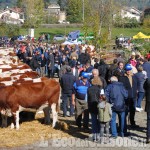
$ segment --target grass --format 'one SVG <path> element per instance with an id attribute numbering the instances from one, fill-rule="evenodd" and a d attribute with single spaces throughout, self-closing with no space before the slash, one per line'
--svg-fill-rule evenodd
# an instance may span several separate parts
<path id="1" fill-rule="evenodd" d="M 52 39 L 54 35 L 60 34 L 64 35 L 68 35 L 68 33 L 69 33 L 76 30 L 80 30 L 81 32 L 81 29 L 79 28 L 75 28 L 68 27 L 64 28 L 36 28 L 35 31 L 35 37 L 37 38 L 43 33 L 45 33 L 50 34 L 50 38 Z M 21 28 L 20 30 L 20 34 L 27 35 L 28 34 L 28 30 L 26 29 Z"/>
<path id="2" fill-rule="evenodd" d="M 52 39 L 54 35 L 59 34 L 68 35 L 68 33 L 76 30 L 81 30 L 79 31 L 83 32 L 82 29 L 83 28 L 77 27 L 79 28 L 75 27 L 59 27 L 55 28 L 57 27 L 51 28 L 45 28 L 39 27 L 41 28 L 36 28 L 35 31 L 35 37 L 38 38 L 42 33 L 46 33 L 50 34 L 50 38 Z M 139 32 L 143 32 L 144 34 L 144 29 L 140 28 L 113 28 L 112 33 L 112 39 L 115 39 L 116 36 L 120 36 L 121 35 L 131 37 L 135 35 Z M 21 28 L 20 30 L 20 34 L 26 35 L 28 34 L 28 30 L 26 29 Z"/>

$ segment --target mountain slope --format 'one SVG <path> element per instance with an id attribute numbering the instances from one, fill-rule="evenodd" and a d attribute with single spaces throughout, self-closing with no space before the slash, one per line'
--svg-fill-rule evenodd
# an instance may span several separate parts
<path id="1" fill-rule="evenodd" d="M 148 7 L 150 7 L 150 0 L 117 0 L 119 3 L 119 1 L 124 5 L 132 7 L 136 7 L 138 9 L 143 10 Z M 6 8 L 8 5 L 8 7 L 12 7 L 16 6 L 17 0 L 0 0 L 0 8 Z M 57 3 L 59 1 L 57 0 L 42 0 L 45 2 L 55 3 L 53 2 Z M 62 6 L 64 3 L 65 1 L 66 3 L 66 0 L 58 0 L 62 2 Z"/>

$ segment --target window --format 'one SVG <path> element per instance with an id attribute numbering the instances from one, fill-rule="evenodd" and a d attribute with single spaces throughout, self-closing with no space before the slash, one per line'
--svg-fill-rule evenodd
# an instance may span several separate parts
<path id="1" fill-rule="evenodd" d="M 23 19 L 23 14 L 20 14 L 20 19 Z"/>

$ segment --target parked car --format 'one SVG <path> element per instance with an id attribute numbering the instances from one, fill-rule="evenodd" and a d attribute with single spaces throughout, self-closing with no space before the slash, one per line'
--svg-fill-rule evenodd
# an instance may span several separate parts
<path id="1" fill-rule="evenodd" d="M 70 22 L 69 21 L 61 20 L 59 21 L 58 22 L 58 23 L 63 24 L 70 24 Z"/>
<path id="2" fill-rule="evenodd" d="M 55 35 L 53 39 L 53 41 L 65 41 L 65 39 L 66 39 L 64 35 Z"/>

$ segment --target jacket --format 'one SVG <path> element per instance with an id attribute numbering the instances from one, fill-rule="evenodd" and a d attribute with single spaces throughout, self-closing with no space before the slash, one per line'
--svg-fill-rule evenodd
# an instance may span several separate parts
<path id="1" fill-rule="evenodd" d="M 60 81 L 61 89 L 62 87 L 62 92 L 63 94 L 67 94 L 72 95 L 73 87 L 74 81 L 75 83 L 75 78 L 71 72 L 67 72 L 63 75 L 62 76 Z"/>
<path id="2" fill-rule="evenodd" d="M 150 78 L 147 78 L 144 84 L 145 93 L 146 101 L 145 110 L 146 112 L 150 112 Z"/>
<path id="3" fill-rule="evenodd" d="M 126 110 L 125 100 L 128 98 L 128 92 L 123 85 L 123 83 L 119 82 L 113 82 L 107 86 L 105 91 L 106 97 L 107 98 L 109 103 L 112 104 L 112 110 L 115 111 L 122 112 Z"/>
<path id="4" fill-rule="evenodd" d="M 150 78 L 150 62 L 145 62 L 142 66 L 144 71 L 148 72 L 147 73 L 147 77 Z"/>
<path id="5" fill-rule="evenodd" d="M 98 109 L 98 120 L 101 122 L 109 122 L 111 119 L 112 114 L 111 105 L 107 102 L 103 101 L 101 102 L 97 105 Z"/>
<path id="6" fill-rule="evenodd" d="M 138 92 L 144 92 L 144 88 L 143 87 L 145 80 L 145 74 L 141 73 L 143 72 L 139 72 L 135 74 L 135 76 L 137 79 L 137 88 Z"/>
<path id="7" fill-rule="evenodd" d="M 133 74 L 132 79 L 132 87 L 129 80 L 129 78 L 125 75 L 123 76 L 119 76 L 118 79 L 119 82 L 122 82 L 125 88 L 128 92 L 128 98 L 131 99 L 138 97 L 137 96 L 137 79 Z"/>
<path id="8" fill-rule="evenodd" d="M 101 88 L 99 86 L 95 85 L 94 85 L 90 87 L 89 87 L 87 91 L 87 95 L 88 105 L 89 112 L 92 113 L 97 114 L 98 112 L 97 106 L 99 102 Z"/>

